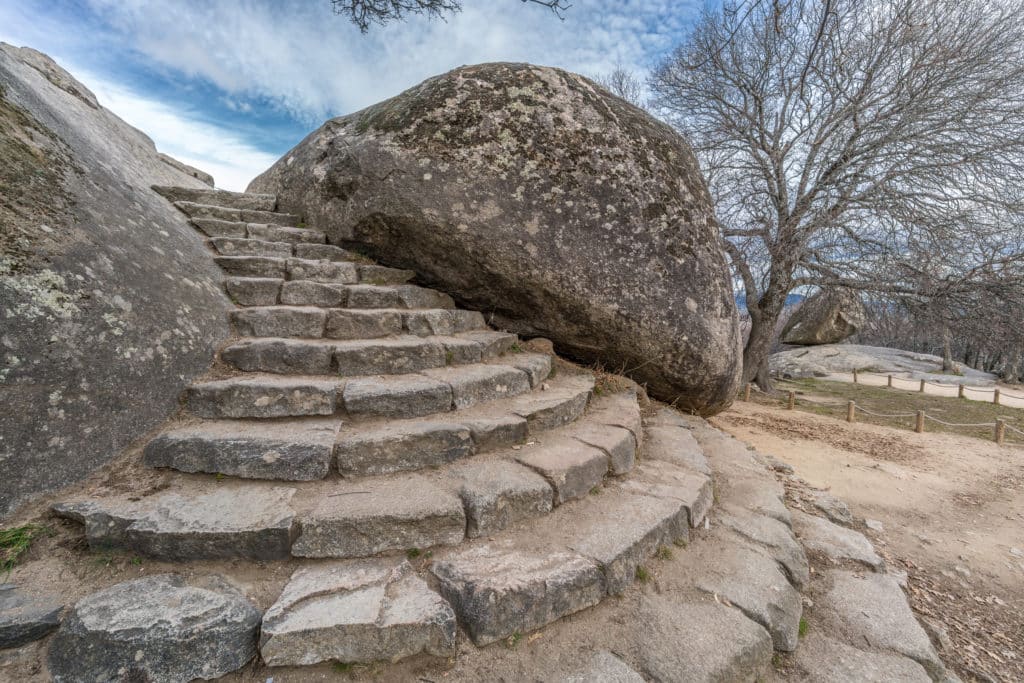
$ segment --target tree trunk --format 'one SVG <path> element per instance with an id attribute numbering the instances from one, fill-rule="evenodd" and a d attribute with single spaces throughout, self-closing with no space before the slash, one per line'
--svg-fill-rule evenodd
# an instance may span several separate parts
<path id="1" fill-rule="evenodd" d="M 751 317 L 751 326 L 743 354 L 743 384 L 754 382 L 764 391 L 770 391 L 772 387 L 768 362 L 777 322 L 781 312 L 781 307 L 774 306 L 769 302 L 764 302 L 759 314 Z"/>
<path id="2" fill-rule="evenodd" d="M 950 373 L 954 371 L 952 356 L 952 334 L 948 325 L 943 327 L 943 360 L 942 369 L 944 373 Z"/>

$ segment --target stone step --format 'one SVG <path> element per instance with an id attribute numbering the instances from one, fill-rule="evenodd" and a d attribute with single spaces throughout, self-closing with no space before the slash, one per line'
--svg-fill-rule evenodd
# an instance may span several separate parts
<path id="1" fill-rule="evenodd" d="M 411 270 L 390 268 L 390 267 L 368 264 L 362 264 L 358 266 L 360 282 L 371 285 L 405 284 L 415 277 L 416 273 Z"/>
<path id="2" fill-rule="evenodd" d="M 95 548 L 121 548 L 157 558 L 178 560 L 240 557 L 264 560 L 286 556 L 349 559 L 390 552 L 459 544 L 467 537 L 497 533 L 549 512 L 555 505 L 555 490 L 545 478 L 514 461 L 515 448 L 460 460 L 457 445 L 453 456 L 440 463 L 437 469 L 362 477 L 358 480 L 298 481 L 290 489 L 263 482 L 169 474 L 167 490 L 139 499 L 89 499 L 59 504 L 54 509 L 58 514 L 83 522 L 90 545 Z M 183 463 L 194 472 L 206 472 L 221 447 L 236 476 L 274 476 L 292 479 L 312 478 L 322 472 L 337 421 L 313 419 L 300 423 L 293 421 L 264 425 L 239 421 L 186 425 L 160 436 L 145 449 L 144 458 L 151 464 Z M 685 493 L 656 496 L 668 505 L 682 506 Z M 565 435 L 533 437 L 542 444 L 565 441 Z M 264 444 L 253 441 L 264 427 L 269 438 Z M 203 439 L 203 429 L 217 430 L 216 439 Z M 456 437 L 468 442 L 470 431 L 464 428 Z M 283 433 L 288 437 L 274 444 L 270 441 Z M 359 452 L 365 463 L 372 450 Z M 277 463 L 291 464 L 292 471 Z"/>
<path id="3" fill-rule="evenodd" d="M 491 363 L 478 365 L 456 366 L 427 371 L 422 375 L 412 374 L 355 378 L 345 381 L 320 377 L 286 376 L 258 373 L 193 384 L 185 392 L 185 404 L 192 414 L 204 418 L 272 418 L 329 415 L 339 412 L 370 418 L 409 418 L 467 408 L 480 403 L 511 397 L 531 390 L 530 376 L 515 366 Z M 550 365 L 549 357 L 541 357 L 537 363 Z"/>
<path id="4" fill-rule="evenodd" d="M 247 236 L 251 239 L 280 242 L 288 242 L 294 244 L 299 252 L 306 252 L 327 246 L 325 233 L 318 230 L 305 228 L 285 226 L 269 223 L 254 223 L 247 223 Z M 298 252 L 296 256 L 303 258 L 310 258 Z M 298 249 L 301 245 L 304 249 Z M 317 256 L 312 260 L 318 260 Z"/>
<path id="5" fill-rule="evenodd" d="M 276 196 L 268 194 L 242 193 L 216 189 L 205 189 L 165 186 L 153 186 L 152 189 L 166 198 L 173 203 L 181 201 L 204 205 L 259 211 L 274 211 L 277 203 Z"/>
<path id="6" fill-rule="evenodd" d="M 352 308 L 393 308 L 426 309 L 434 308 L 447 309 L 455 309 L 454 301 L 447 295 L 437 291 L 412 285 L 399 285 L 389 286 L 360 284 L 360 285 L 348 288 L 348 298 L 347 307 Z"/>
<path id="7" fill-rule="evenodd" d="M 322 558 L 353 558 L 373 556 L 379 553 L 460 544 L 465 537 L 466 519 L 460 497 L 422 475 L 404 475 L 400 477 L 364 479 L 353 483 L 344 482 L 335 487 L 329 496 L 323 496 L 312 510 L 302 516 L 300 532 L 292 547 L 292 555 L 299 557 Z"/>
<path id="8" fill-rule="evenodd" d="M 689 492 L 679 491 L 677 496 L 659 496 L 628 490 L 613 482 L 582 499 L 496 535 L 485 542 L 471 542 L 456 549 L 438 551 L 431 570 L 440 582 L 440 592 L 453 606 L 462 626 L 479 646 L 538 629 L 558 619 L 600 603 L 606 596 L 620 594 L 631 584 L 643 563 L 660 551 L 686 542 L 689 537 Z"/>
<path id="9" fill-rule="evenodd" d="M 242 336 L 261 336 L 352 340 L 381 338 L 406 334 L 420 336 L 445 335 L 486 330 L 484 319 L 479 313 L 454 309 L 354 309 L 285 305 L 271 306 L 252 306 L 233 311 L 229 315 L 235 332 Z"/>
<path id="10" fill-rule="evenodd" d="M 213 259 L 228 276 L 267 278 L 285 278 L 289 280 L 349 284 L 358 282 L 358 274 L 355 264 L 347 262 L 322 261 L 294 258 L 278 258 L 258 256 L 218 256 Z"/>
<path id="11" fill-rule="evenodd" d="M 253 223 L 287 226 L 298 226 L 301 222 L 301 217 L 290 214 L 263 210 L 239 209 L 198 203 L 186 201 L 176 201 L 173 205 L 192 219 L 213 219 L 232 222 Z"/>
<path id="12" fill-rule="evenodd" d="M 456 619 L 450 605 L 426 585 L 407 560 L 353 560 L 305 566 L 295 571 L 280 596 L 264 615 L 260 634 L 260 652 L 267 666 L 304 666 L 329 661 L 348 663 L 369 663 L 391 661 L 422 653 L 440 657 L 453 657 L 456 653 Z"/>
<path id="13" fill-rule="evenodd" d="M 480 362 L 500 344 L 477 333 L 464 333 L 463 335 L 418 337 L 409 335 L 370 340 L 332 341 L 282 338 L 248 338 L 232 343 L 220 352 L 223 361 L 242 371 L 284 374 L 352 376 L 365 375 L 395 375 L 412 373 L 434 368 Z M 516 336 L 505 333 L 492 333 L 497 336 L 507 336 L 513 344 Z"/>
<path id="14" fill-rule="evenodd" d="M 149 442 L 144 449 L 143 460 L 148 467 L 169 468 L 184 472 L 220 474 L 250 479 L 267 479 L 287 481 L 306 481 L 322 479 L 327 475 L 333 461 L 334 444 L 341 422 L 337 420 L 315 419 L 280 422 L 226 420 L 222 421 L 208 421 L 167 430 Z"/>
<path id="15" fill-rule="evenodd" d="M 293 245 L 286 242 L 274 242 L 237 237 L 216 237 L 211 239 L 211 243 L 217 252 L 223 256 L 261 256 L 277 258 L 290 258 L 293 254 Z"/>
<path id="16" fill-rule="evenodd" d="M 439 292 L 412 285 L 346 285 L 335 283 L 283 279 L 286 273 L 276 264 L 251 264 L 239 263 L 237 267 L 252 270 L 266 269 L 277 274 L 272 276 L 232 276 L 225 280 L 226 290 L 239 306 L 272 306 L 280 304 L 299 306 L 315 306 L 329 308 L 427 310 L 457 310 L 451 298 Z M 466 311 L 455 314 L 450 322 L 443 317 L 426 317 L 417 324 L 417 334 L 422 334 L 423 329 L 435 330 L 433 334 L 450 334 L 479 326 L 482 315 L 475 312 Z M 450 323 L 452 332 L 446 332 Z"/>
<path id="17" fill-rule="evenodd" d="M 332 466 L 343 476 L 373 476 L 430 467 L 540 438 L 541 430 L 530 431 L 526 418 L 507 411 L 506 401 L 495 401 L 457 412 L 449 412 L 453 407 L 451 387 L 445 383 L 431 379 L 419 396 L 410 395 L 417 383 L 406 384 L 407 393 L 395 393 L 391 401 L 377 393 L 372 402 L 378 412 L 409 411 L 409 404 L 420 405 L 423 412 L 443 413 L 424 419 L 344 422 L 311 418 L 265 421 L 226 418 L 252 417 L 255 411 L 262 417 L 278 417 L 300 405 L 328 414 L 346 403 L 350 414 L 377 417 L 367 396 L 371 389 L 360 388 L 354 379 L 343 383 L 307 378 L 256 377 L 251 382 L 226 380 L 199 385 L 187 396 L 187 404 L 195 412 L 218 419 L 174 428 L 156 437 L 144 448 L 144 462 L 149 466 L 240 477 L 297 481 L 323 478 Z M 585 447 L 603 453 L 598 482 L 606 470 L 618 475 L 629 471 L 623 463 L 632 463 L 634 451 L 622 456 L 622 429 L 601 427 L 595 420 L 583 419 L 590 441 Z M 579 395 L 589 393 L 593 379 L 573 377 L 553 381 L 550 393 L 562 394 L 566 410 L 575 413 Z M 516 447 L 503 453 L 510 458 L 522 452 L 533 453 L 533 446 Z M 574 437 L 572 428 L 565 431 L 572 449 L 585 446 Z M 379 378 L 364 378 L 373 381 L 367 386 L 379 386 Z M 261 406 L 257 411 L 245 408 L 255 402 Z M 506 373 L 510 368 L 483 365 Z M 441 400 L 433 404 L 432 389 Z"/>
<path id="18" fill-rule="evenodd" d="M 296 532 L 296 516 L 291 504 L 295 488 L 211 485 L 203 488 L 191 483 L 187 489 L 171 489 L 135 501 L 123 498 L 99 500 L 89 499 L 59 503 L 52 508 L 56 515 L 83 523 L 89 546 L 95 550 L 123 549 L 154 558 L 178 561 L 233 558 L 271 560 L 287 558 Z"/>

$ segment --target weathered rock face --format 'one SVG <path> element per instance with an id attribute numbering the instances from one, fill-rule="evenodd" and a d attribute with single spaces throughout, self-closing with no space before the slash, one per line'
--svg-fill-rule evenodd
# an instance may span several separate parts
<path id="1" fill-rule="evenodd" d="M 705 184 L 689 145 L 668 127 L 579 76 L 555 69 L 521 64 L 499 63 L 460 68 L 358 113 L 328 121 L 251 184 L 248 191 L 277 193 L 280 206 L 327 231 L 332 242 L 356 246 L 389 265 L 414 269 L 427 282 L 450 293 L 468 307 L 486 311 L 495 323 L 523 335 L 549 337 L 561 353 L 625 370 L 657 396 L 703 414 L 714 413 L 729 403 L 738 381 L 739 344 L 737 314 Z"/>
<path id="2" fill-rule="evenodd" d="M 100 106 L 89 91 L 44 54 L 0 44 L 0 338 L 0 518 L 31 496 L 78 481 L 175 410 L 181 389 L 210 365 L 215 346 L 228 335 L 224 309 L 230 305 L 219 287 L 219 275 L 202 242 L 181 213 L 149 188 L 153 184 L 207 187 L 203 182 L 163 161 L 150 139 Z"/>
<path id="3" fill-rule="evenodd" d="M 857 292 L 847 289 L 821 290 L 803 302 L 784 327 L 781 335 L 783 343 L 801 345 L 814 345 L 838 343 L 855 334 L 866 322 L 866 310 Z"/>

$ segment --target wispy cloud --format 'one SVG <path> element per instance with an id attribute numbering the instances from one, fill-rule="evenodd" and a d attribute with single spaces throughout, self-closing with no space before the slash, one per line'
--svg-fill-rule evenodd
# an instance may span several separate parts
<path id="1" fill-rule="evenodd" d="M 84 66 L 111 84 L 130 82 L 134 96 L 110 101 L 112 109 L 126 118 L 133 110 L 150 118 L 138 125 L 155 139 L 173 140 L 181 131 L 177 124 L 203 123 L 221 130 L 211 141 L 222 141 L 224 129 L 255 148 L 279 155 L 327 117 L 352 112 L 391 96 L 427 78 L 460 65 L 492 61 L 521 61 L 558 66 L 589 75 L 608 72 L 618 63 L 642 73 L 675 45 L 705 0 L 578 0 L 562 22 L 544 8 L 514 0 L 467 0 L 463 13 L 438 22 L 417 17 L 361 35 L 345 18 L 332 14 L 330 0 L 285 3 L 274 0 L 241 0 L 234 2 L 131 0 L 86 0 L 70 4 L 27 0 L 0 6 L 0 37 L 22 34 L 21 42 Z M 251 155 L 225 162 L 226 152 L 199 146 L 208 136 L 194 134 L 178 145 L 180 157 L 221 159 L 220 164 L 263 163 Z M 163 104 L 160 116 L 144 108 Z M 250 166 L 251 176 L 263 169 Z"/>
<path id="2" fill-rule="evenodd" d="M 152 137 L 158 149 L 179 160 L 208 172 L 214 176 L 217 186 L 226 189 L 242 191 L 255 174 L 272 165 L 277 160 L 278 155 L 260 150 L 247 141 L 221 127 L 204 122 L 196 113 L 186 109 L 177 109 L 88 73 L 76 76 L 94 92 L 102 105 L 114 112 L 130 124 L 146 132 Z"/>

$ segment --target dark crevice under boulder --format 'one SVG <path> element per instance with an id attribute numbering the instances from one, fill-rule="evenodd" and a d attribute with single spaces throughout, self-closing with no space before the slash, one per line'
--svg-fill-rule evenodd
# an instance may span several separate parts
<path id="1" fill-rule="evenodd" d="M 278 194 L 280 210 L 303 214 L 308 224 L 327 231 L 332 242 L 356 248 L 386 264 L 415 270 L 424 282 L 452 294 L 462 305 L 483 311 L 493 323 L 528 337 L 548 337 L 560 353 L 632 375 L 658 397 L 704 415 L 720 411 L 730 402 L 738 383 L 739 355 L 738 320 L 729 277 L 705 183 L 689 144 L 669 127 L 580 76 L 556 69 L 522 64 L 495 63 L 461 68 L 427 81 L 394 98 L 357 113 L 328 121 L 251 184 L 248 191 Z"/>

